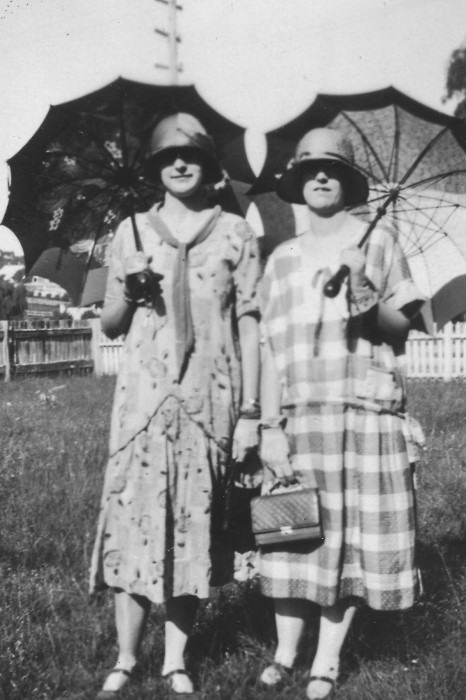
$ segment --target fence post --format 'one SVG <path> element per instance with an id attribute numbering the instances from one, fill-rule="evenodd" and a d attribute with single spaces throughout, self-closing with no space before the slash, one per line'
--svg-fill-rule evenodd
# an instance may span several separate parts
<path id="1" fill-rule="evenodd" d="M 3 360 L 5 370 L 4 377 L 4 381 L 10 381 L 11 377 L 10 357 L 9 350 L 9 340 L 8 325 L 8 321 L 0 321 L 0 328 L 2 332 L 1 352 L 1 356 Z"/>
<path id="2" fill-rule="evenodd" d="M 94 366 L 94 373 L 98 376 L 102 376 L 102 354 L 100 344 L 100 318 L 95 318 L 90 320 L 90 324 L 92 332 L 91 341 L 91 355 L 93 360 Z"/>
<path id="3" fill-rule="evenodd" d="M 442 329 L 443 339 L 443 378 L 445 382 L 452 380 L 453 370 L 453 328 L 452 323 L 448 322 Z"/>

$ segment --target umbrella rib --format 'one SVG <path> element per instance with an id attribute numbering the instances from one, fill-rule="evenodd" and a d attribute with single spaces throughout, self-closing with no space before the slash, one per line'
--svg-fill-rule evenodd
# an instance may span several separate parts
<path id="1" fill-rule="evenodd" d="M 115 187 L 119 190 L 125 189 L 113 183 L 108 183 L 104 178 L 94 177 L 82 177 L 69 179 L 61 181 L 57 179 L 55 183 L 51 183 L 52 178 L 50 176 L 48 186 L 44 189 L 51 190 L 57 187 L 68 186 L 73 187 L 76 191 L 80 191 L 87 184 L 86 180 L 102 180 L 107 185 L 101 189 L 101 192 Z M 152 189 L 149 185 L 142 181 L 139 186 L 141 190 L 145 189 L 146 194 L 151 192 Z M 142 200 L 144 196 L 140 196 L 140 192 L 136 188 L 131 188 L 136 195 L 135 199 Z"/>
<path id="2" fill-rule="evenodd" d="M 466 168 L 462 168 L 460 169 L 454 170 L 430 176 L 422 179 L 413 183 L 406 185 L 406 189 L 419 187 L 421 185 L 429 185 L 447 178 L 457 175 L 466 174 Z M 406 177 L 403 177 L 402 183 L 406 182 Z M 409 174 L 406 176 L 409 177 Z"/>
<path id="3" fill-rule="evenodd" d="M 389 173 L 393 173 L 393 177 L 388 178 L 396 183 L 398 176 L 399 163 L 397 157 L 399 153 L 400 136 L 399 119 L 399 115 L 397 105 L 393 105 L 394 113 L 394 123 L 395 125 L 393 142 L 389 162 Z"/>
<path id="4" fill-rule="evenodd" d="M 101 177 L 79 177 L 67 179 L 59 180 L 56 178 L 49 176 L 43 178 L 48 180 L 47 186 L 41 187 L 39 191 L 47 190 L 52 190 L 57 187 L 68 186 L 68 185 L 79 189 L 92 182 L 97 180 L 105 182 L 108 186 L 112 186 L 113 183 L 108 183 L 108 181 Z"/>
<path id="5" fill-rule="evenodd" d="M 383 191 L 385 192 L 381 193 L 376 197 L 374 197 L 368 200 L 367 203 L 367 204 L 371 204 L 373 205 L 381 201 L 385 201 L 385 200 L 387 196 L 387 192 Z"/>
<path id="6" fill-rule="evenodd" d="M 87 184 L 86 181 L 97 180 L 103 181 L 106 185 L 99 191 L 102 192 L 111 188 L 116 188 L 120 191 L 125 189 L 125 188 L 114 183 L 110 183 L 103 178 L 96 177 L 92 178 L 78 177 L 80 178 L 75 178 L 61 181 L 57 180 L 53 183 L 49 182 L 47 187 L 43 189 L 52 190 L 57 187 L 65 186 L 69 186 L 73 188 L 77 191 L 80 191 Z M 139 186 L 139 190 L 145 190 L 146 195 L 152 191 L 152 189 L 149 185 L 142 181 Z M 143 199 L 145 195 L 141 195 L 137 188 L 131 188 L 135 195 L 135 199 Z M 49 178 L 50 181 L 53 178 Z"/>
<path id="7" fill-rule="evenodd" d="M 404 220 L 400 217 L 397 219 L 402 223 L 409 223 L 411 236 L 402 230 L 400 232 L 406 242 L 407 240 L 411 247 L 411 254 L 406 250 L 407 257 L 413 257 L 418 254 L 421 254 L 424 249 L 429 246 L 425 245 L 433 238 L 433 235 L 428 238 L 423 244 L 420 237 L 415 234 L 415 221 L 408 215 Z M 424 226 L 424 231 L 429 230 L 429 226 Z M 438 234 L 438 231 L 433 232 Z"/>
<path id="8" fill-rule="evenodd" d="M 422 253 L 422 249 L 434 245 L 437 241 L 433 240 L 435 236 L 450 237 L 444 228 L 455 212 L 455 211 L 460 206 L 455 204 L 443 207 L 433 207 L 429 208 L 430 214 L 427 214 L 427 210 L 423 207 L 413 208 L 409 210 L 402 210 L 408 214 L 407 218 L 412 227 L 416 225 L 414 220 L 410 218 L 409 214 L 416 212 L 425 219 L 424 229 L 431 233 L 427 240 L 418 245 L 420 254 Z M 434 212 L 440 208 L 450 208 L 452 210 L 446 217 L 442 223 L 437 224 L 434 219 Z M 416 237 L 416 241 L 421 241 L 420 237 Z"/>
<path id="9" fill-rule="evenodd" d="M 418 207 L 410 203 L 409 199 L 402 196 L 398 201 L 403 201 L 407 206 L 402 207 L 397 209 L 398 212 L 404 213 L 408 213 L 422 210 L 427 211 L 431 210 L 435 211 L 443 209 L 448 209 L 453 207 L 459 207 L 460 205 L 456 203 L 449 202 L 442 204 L 440 199 L 438 204 L 433 204 L 430 206 L 426 206 L 428 205 Z"/>
<path id="10" fill-rule="evenodd" d="M 407 170 L 403 176 L 400 181 L 400 185 L 404 184 L 426 155 L 443 135 L 449 130 L 445 127 L 436 134 L 428 143 L 421 152 L 415 159 L 411 165 Z"/>
<path id="11" fill-rule="evenodd" d="M 99 134 L 87 124 L 84 124 L 83 129 L 87 131 L 92 141 L 103 155 L 106 160 L 117 165 L 119 167 L 118 161 L 102 143 L 101 143 Z M 111 166 L 106 166 L 109 167 L 111 170 Z"/>
<path id="12" fill-rule="evenodd" d="M 48 152 L 50 153 L 64 157 L 67 157 L 83 161 L 99 169 L 103 169 L 107 170 L 112 173 L 114 172 L 114 168 L 109 164 L 104 162 L 95 161 L 86 156 L 72 152 L 69 152 L 61 150 L 54 150 Z M 111 162 L 115 163 L 116 162 L 112 157 L 110 153 L 107 155 L 112 158 Z"/>
<path id="13" fill-rule="evenodd" d="M 144 149 L 144 148 L 141 142 L 139 146 L 137 149 L 134 154 L 134 156 L 129 165 L 130 168 L 135 170 L 142 170 L 142 166 L 137 162 L 141 160 L 141 155 Z"/>
<path id="14" fill-rule="evenodd" d="M 96 200 L 103 195 L 109 192 L 111 192 L 111 187 L 110 185 L 100 190 L 85 200 L 86 204 L 86 208 L 88 208 L 88 205 Z"/>
<path id="15" fill-rule="evenodd" d="M 428 281 L 429 289 L 429 296 L 433 295 L 432 294 L 432 282 L 429 274 L 429 270 L 426 263 L 425 257 L 426 256 L 422 255 L 423 250 L 418 242 L 419 238 L 415 236 L 414 241 L 410 241 L 414 251 L 411 255 L 406 257 L 416 257 L 417 255 L 421 256 Z M 414 221 L 408 220 L 412 228 L 414 228 Z M 424 251 L 433 244 L 430 245 L 424 247 Z"/>
<path id="16" fill-rule="evenodd" d="M 147 149 L 147 145 L 142 142 L 142 139 L 139 146 L 134 155 L 134 157 L 131 162 L 130 167 L 143 172 L 144 164 L 140 161 L 144 161 L 142 155 Z"/>
<path id="17" fill-rule="evenodd" d="M 126 134 L 124 118 L 123 109 L 123 104 L 120 100 L 119 107 L 119 112 L 118 117 L 119 115 L 120 129 L 120 140 L 122 149 L 123 163 L 124 167 L 128 167 L 128 154 L 127 149 Z"/>
<path id="18" fill-rule="evenodd" d="M 94 236 L 93 243 L 88 259 L 87 264 L 87 270 L 89 270 L 89 266 L 98 240 L 102 232 L 105 221 L 105 217 L 102 217 L 100 225 L 98 229 L 98 233 Z M 117 200 L 116 193 L 111 199 L 107 208 L 107 213 L 111 208 Z"/>
<path id="19" fill-rule="evenodd" d="M 407 196 L 405 192 L 409 192 L 412 188 L 405 187 L 400 190 L 400 196 L 404 202 L 409 203 L 414 210 L 420 209 L 424 210 L 429 209 L 436 209 L 456 207 L 464 206 L 459 203 L 460 202 L 447 200 L 445 196 L 439 196 L 433 193 L 436 191 L 427 190 L 428 194 L 424 194 L 423 192 L 418 192 L 416 188 L 412 195 L 413 196 L 420 200 L 425 200 L 426 202 L 422 207 L 418 207 L 411 202 L 411 196 Z M 451 194 L 446 192 L 445 191 L 444 195 Z M 432 202 L 430 206 L 426 204 Z"/>
<path id="20" fill-rule="evenodd" d="M 377 182 L 383 183 L 383 179 L 388 180 L 389 176 L 385 169 L 384 165 L 378 154 L 370 141 L 360 126 L 349 116 L 347 112 L 341 112 L 342 116 L 350 123 L 357 132 L 361 138 L 366 147 L 367 147 L 379 166 L 383 174 L 383 178 L 379 179 L 374 176 L 373 172 L 362 167 L 358 166 L 366 175 L 370 175 L 373 179 L 379 181 Z"/>

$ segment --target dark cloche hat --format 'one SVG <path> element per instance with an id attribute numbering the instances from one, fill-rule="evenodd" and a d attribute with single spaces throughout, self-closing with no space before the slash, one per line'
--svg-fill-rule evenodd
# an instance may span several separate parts
<path id="1" fill-rule="evenodd" d="M 369 191 L 367 179 L 355 164 L 352 144 L 345 136 L 335 129 L 329 128 L 316 128 L 306 133 L 298 143 L 295 151 L 295 155 L 288 168 L 279 179 L 277 189 L 278 195 L 287 202 L 304 204 L 302 185 L 302 174 L 310 163 L 335 164 L 341 171 L 344 176 L 345 188 L 345 202 L 347 206 L 355 206 L 363 204 L 367 201 Z"/>

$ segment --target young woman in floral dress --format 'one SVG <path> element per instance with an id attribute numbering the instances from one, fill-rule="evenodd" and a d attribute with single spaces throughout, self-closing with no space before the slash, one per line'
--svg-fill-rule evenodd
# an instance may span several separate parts
<path id="1" fill-rule="evenodd" d="M 232 575 L 232 554 L 222 537 L 220 512 L 228 460 L 232 448 L 238 459 L 257 444 L 258 346 L 258 308 L 257 289 L 260 265 L 256 239 L 244 219 L 208 205 L 205 188 L 223 177 L 209 135 L 194 116 L 180 112 L 163 119 L 153 131 L 148 173 L 165 191 L 163 202 L 135 218 L 144 252 L 136 252 L 131 220 L 123 221 L 114 237 L 102 323 L 105 332 L 111 337 L 126 335 L 112 413 L 110 449 L 91 573 L 91 591 L 110 586 L 114 592 L 119 654 L 115 668 L 108 676 L 98 698 L 113 698 L 132 675 L 150 603 L 166 604 L 165 651 L 162 673 L 172 693 L 193 693 L 193 684 L 185 669 L 184 652 L 199 600 L 208 597 L 210 587 L 224 583 Z M 147 276 L 147 281 L 134 285 L 134 274 Z"/>

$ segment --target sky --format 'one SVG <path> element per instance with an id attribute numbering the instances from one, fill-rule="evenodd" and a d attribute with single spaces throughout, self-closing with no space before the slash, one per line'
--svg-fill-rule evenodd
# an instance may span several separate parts
<path id="1" fill-rule="evenodd" d="M 181 83 L 193 83 L 214 108 L 248 129 L 248 143 L 254 167 L 258 172 L 265 155 L 263 133 L 286 122 L 310 104 L 317 92 L 352 93 L 381 88 L 391 84 L 420 101 L 451 114 L 455 103 L 443 104 L 447 66 L 451 52 L 466 39 L 466 0 L 180 0 L 184 10 L 179 12 Z M 154 29 L 167 27 L 166 6 L 158 0 L 0 0 L 0 47 L 2 52 L 0 83 L 0 218 L 6 209 L 8 193 L 8 168 L 5 161 L 24 145 L 40 125 L 50 105 L 63 102 L 96 89 L 120 76 L 144 82 L 166 83 L 168 73 L 154 65 L 167 60 L 166 42 Z M 4 227 L 0 227 L 0 248 L 12 248 Z"/>

